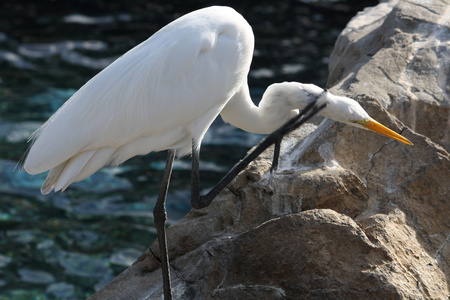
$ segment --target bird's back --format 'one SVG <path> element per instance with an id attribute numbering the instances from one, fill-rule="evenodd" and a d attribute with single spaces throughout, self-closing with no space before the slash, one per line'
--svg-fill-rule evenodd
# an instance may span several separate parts
<path id="1" fill-rule="evenodd" d="M 253 36 L 251 28 L 241 15 L 228 7 L 210 7 L 186 15 L 174 21 L 128 52 L 94 77 L 77 92 L 35 133 L 33 143 L 24 164 L 25 170 L 33 175 L 52 169 L 47 179 L 47 192 L 53 188 L 63 189 L 72 182 L 82 180 L 106 164 L 118 164 L 133 156 L 166 149 L 175 149 L 182 155 L 190 152 L 192 139 L 200 142 L 206 130 L 228 100 L 240 87 L 247 76 L 253 51 Z"/>

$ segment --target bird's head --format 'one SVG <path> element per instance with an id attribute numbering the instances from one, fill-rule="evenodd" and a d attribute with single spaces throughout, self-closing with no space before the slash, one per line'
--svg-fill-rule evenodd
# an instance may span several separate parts
<path id="1" fill-rule="evenodd" d="M 412 145 L 410 141 L 404 137 L 394 132 L 370 117 L 366 111 L 361 106 L 358 102 L 350 98 L 338 96 L 336 96 L 326 91 L 324 91 L 318 100 L 318 104 L 326 103 L 326 107 L 321 112 L 322 115 L 340 122 L 353 126 L 374 131 L 407 144 Z"/>

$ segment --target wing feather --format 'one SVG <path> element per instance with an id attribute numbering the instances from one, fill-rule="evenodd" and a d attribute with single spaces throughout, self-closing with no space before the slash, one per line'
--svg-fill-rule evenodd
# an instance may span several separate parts
<path id="1" fill-rule="evenodd" d="M 222 108 L 243 82 L 249 70 L 253 48 L 253 37 L 251 29 L 247 22 L 233 10 L 215 7 L 194 12 L 178 19 L 162 29 L 148 39 L 125 54 L 90 80 L 65 103 L 33 136 L 33 143 L 24 164 L 25 170 L 33 175 L 50 169 L 59 168 L 52 173 L 53 181 L 46 183 L 46 191 L 51 187 L 64 188 L 75 179 L 81 180 L 77 173 L 82 173 L 82 169 L 66 163 L 73 157 L 80 155 L 87 158 L 85 163 L 89 163 L 88 154 L 104 148 L 122 149 L 135 141 L 149 138 L 147 143 L 139 143 L 149 149 L 137 149 L 135 155 L 161 149 L 161 145 L 187 147 L 179 142 L 190 139 L 169 132 L 183 132 L 191 137 L 200 141 L 207 128 Z M 114 153 L 119 151 L 106 151 L 111 154 L 111 158 L 102 157 L 103 163 L 115 161 Z M 127 157 L 133 156 L 133 148 L 128 147 Z M 96 168 L 87 167 L 90 173 Z M 203 129 L 199 120 L 204 124 Z"/>

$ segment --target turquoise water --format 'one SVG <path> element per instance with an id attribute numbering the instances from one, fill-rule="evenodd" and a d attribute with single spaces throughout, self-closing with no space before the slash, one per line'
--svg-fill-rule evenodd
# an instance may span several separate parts
<path id="1" fill-rule="evenodd" d="M 147 156 L 134 158 L 119 167 L 103 169 L 84 181 L 74 184 L 63 193 L 52 193 L 43 197 L 39 191 L 46 174 L 31 176 L 20 170 L 20 161 L 28 146 L 27 141 L 30 135 L 84 83 L 121 54 L 149 36 L 153 32 L 179 15 L 197 8 L 196 4 L 180 4 L 163 1 L 93 1 L 89 3 L 81 1 L 51 1 L 42 3 L 35 1 L 5 1 L 0 4 L 0 129 L 0 299 L 83 299 L 102 286 L 133 262 L 156 237 L 152 216 L 152 212 L 165 162 L 166 153 L 153 153 Z M 241 1 L 234 6 L 252 23 L 256 37 L 256 51 L 249 79 L 252 95 L 257 102 L 268 83 L 287 80 L 308 81 L 325 87 L 328 57 L 339 32 L 358 8 L 350 1 L 305 1 L 277 2 L 277 6 Z M 209 189 L 262 137 L 243 132 L 223 123 L 219 118 L 212 126 L 204 140 L 201 152 L 201 188 Z M 167 203 L 169 223 L 176 222 L 190 210 L 190 159 L 176 160 Z"/>

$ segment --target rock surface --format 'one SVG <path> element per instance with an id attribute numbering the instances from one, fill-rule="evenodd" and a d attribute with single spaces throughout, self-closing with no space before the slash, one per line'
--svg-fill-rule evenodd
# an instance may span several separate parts
<path id="1" fill-rule="evenodd" d="M 413 130 L 428 137 L 435 142 L 450 150 L 450 32 L 450 8 L 449 1 L 437 0 L 435 1 L 387 1 L 373 8 L 368 9 L 349 23 L 336 43 L 329 66 L 330 71 L 328 85 L 346 91 L 352 96 L 361 94 L 378 100 L 382 106 Z"/>
<path id="2" fill-rule="evenodd" d="M 369 132 L 325 120 L 301 141 L 295 133 L 284 139 L 279 171 L 270 175 L 271 150 L 265 152 L 233 181 L 207 208 L 192 211 L 168 230 L 169 253 L 171 260 L 174 299 L 362 299 L 447 299 L 449 295 L 450 267 L 450 226 L 449 211 L 450 163 L 448 151 L 449 113 L 450 1 L 389 1 L 366 10 L 353 19 L 338 41 L 330 63 L 330 85 L 334 94 L 344 94 L 359 100 L 372 117 L 411 140 L 415 145 L 409 146 Z M 162 283 L 159 263 L 148 250 L 129 268 L 89 299 L 162 299 Z M 155 242 L 150 248 L 158 254 L 158 246 Z"/>

